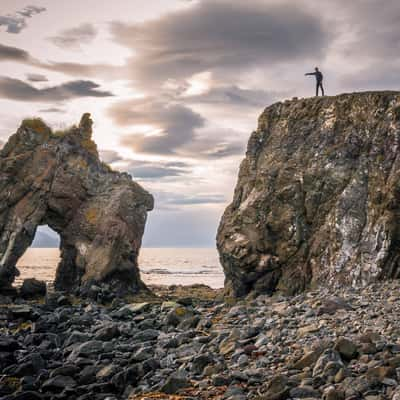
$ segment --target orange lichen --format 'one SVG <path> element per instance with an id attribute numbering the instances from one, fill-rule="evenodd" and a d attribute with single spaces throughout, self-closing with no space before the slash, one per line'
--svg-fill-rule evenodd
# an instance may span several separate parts
<path id="1" fill-rule="evenodd" d="M 84 148 L 90 153 L 97 156 L 97 155 L 98 154 L 97 147 L 94 141 L 90 139 L 83 139 L 81 142 L 82 147 Z"/>
<path id="2" fill-rule="evenodd" d="M 90 224 L 94 224 L 97 223 L 98 217 L 99 219 L 98 211 L 97 209 L 91 208 L 90 209 L 86 211 L 85 215 L 86 219 Z"/>
<path id="3" fill-rule="evenodd" d="M 44 123 L 42 119 L 38 118 L 29 118 L 23 120 L 22 125 L 23 126 L 41 134 L 49 134 L 51 133 L 51 129 Z"/>

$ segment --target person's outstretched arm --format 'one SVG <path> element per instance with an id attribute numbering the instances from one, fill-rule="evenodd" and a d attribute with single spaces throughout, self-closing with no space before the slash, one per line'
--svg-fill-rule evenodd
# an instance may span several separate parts
<path id="1" fill-rule="evenodd" d="M 310 75 L 316 75 L 316 73 L 314 72 L 312 73 L 305 73 L 305 76 Z"/>

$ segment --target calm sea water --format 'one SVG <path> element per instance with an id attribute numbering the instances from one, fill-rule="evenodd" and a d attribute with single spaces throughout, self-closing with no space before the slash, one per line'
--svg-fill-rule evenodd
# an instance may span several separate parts
<path id="1" fill-rule="evenodd" d="M 159 284 L 168 285 L 177 284 L 188 285 L 196 283 L 200 283 L 205 284 L 213 288 L 219 288 L 223 287 L 224 277 L 222 269 L 219 263 L 218 256 L 216 249 L 164 248 L 143 248 L 140 253 L 139 264 L 142 280 L 147 284 Z M 17 285 L 21 284 L 24 279 L 33 277 L 50 283 L 54 280 L 56 268 L 59 261 L 59 250 L 54 248 L 29 248 L 18 262 L 17 266 L 21 274 L 16 280 Z"/>

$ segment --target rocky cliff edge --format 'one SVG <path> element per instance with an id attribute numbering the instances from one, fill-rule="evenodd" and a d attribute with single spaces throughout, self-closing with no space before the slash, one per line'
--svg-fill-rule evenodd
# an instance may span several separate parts
<path id="1" fill-rule="evenodd" d="M 246 156 L 241 165 L 233 201 L 227 208 L 221 221 L 217 237 L 217 243 L 226 278 L 225 293 L 230 296 L 240 297 L 251 293 L 272 293 L 278 290 L 288 293 L 296 293 L 314 284 L 333 285 L 365 285 L 372 281 L 399 277 L 400 235 L 400 92 L 366 92 L 305 99 L 296 99 L 275 104 L 267 108 L 259 118 L 258 127 L 249 140 Z"/>

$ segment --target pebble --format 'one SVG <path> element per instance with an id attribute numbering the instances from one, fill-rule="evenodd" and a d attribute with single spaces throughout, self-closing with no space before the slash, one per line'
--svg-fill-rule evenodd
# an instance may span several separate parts
<path id="1" fill-rule="evenodd" d="M 400 299 L 395 294 L 400 292 L 400 282 L 389 281 L 363 288 L 321 288 L 292 297 L 266 296 L 240 301 L 233 307 L 215 300 L 196 301 L 185 295 L 162 302 L 123 303 L 119 300 L 105 306 L 90 300 L 75 301 L 66 293 L 47 293 L 45 302 L 4 297 L 0 309 L 0 400 L 26 399 L 117 400 L 122 399 L 141 400 L 155 398 L 169 399 L 177 395 L 187 399 L 207 399 L 256 400 L 269 399 L 378 400 L 400 400 Z"/>

